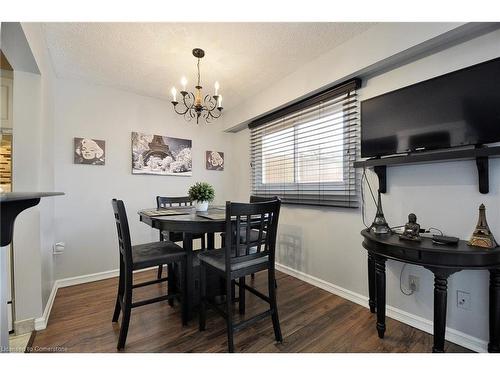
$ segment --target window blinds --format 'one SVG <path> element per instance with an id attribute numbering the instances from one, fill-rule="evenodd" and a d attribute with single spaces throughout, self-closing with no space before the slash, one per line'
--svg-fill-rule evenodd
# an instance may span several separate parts
<path id="1" fill-rule="evenodd" d="M 250 124 L 251 187 L 253 195 L 264 196 L 280 196 L 284 203 L 344 207 L 358 207 L 358 176 L 353 166 L 359 151 L 359 105 L 355 90 L 360 86 L 360 80 L 353 80 L 260 119 Z"/>

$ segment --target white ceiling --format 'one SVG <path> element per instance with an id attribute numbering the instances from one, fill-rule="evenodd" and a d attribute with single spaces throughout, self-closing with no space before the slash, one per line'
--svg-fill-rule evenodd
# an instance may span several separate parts
<path id="1" fill-rule="evenodd" d="M 196 46 L 204 49 L 206 54 L 201 63 L 202 86 L 212 92 L 214 81 L 219 80 L 221 87 L 220 91 L 224 99 L 223 106 L 227 109 L 264 89 L 271 83 L 284 77 L 304 64 L 370 28 L 373 23 L 44 23 L 43 28 L 56 75 L 61 78 L 77 79 L 124 89 L 145 95 L 169 99 L 171 86 L 175 85 L 179 91 L 181 75 L 188 78 L 188 91 L 192 90 L 196 80 L 196 61 L 191 52 Z"/>

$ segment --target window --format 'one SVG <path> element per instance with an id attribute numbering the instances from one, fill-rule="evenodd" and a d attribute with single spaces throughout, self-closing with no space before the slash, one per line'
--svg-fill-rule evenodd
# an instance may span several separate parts
<path id="1" fill-rule="evenodd" d="M 359 86 L 359 80 L 353 80 L 257 120 L 250 124 L 251 140 L 252 194 L 262 196 L 280 196 L 285 203 L 349 207 L 358 207 L 357 181 L 358 177 L 353 165 L 359 150 L 359 127 L 358 104 L 356 90 Z"/>

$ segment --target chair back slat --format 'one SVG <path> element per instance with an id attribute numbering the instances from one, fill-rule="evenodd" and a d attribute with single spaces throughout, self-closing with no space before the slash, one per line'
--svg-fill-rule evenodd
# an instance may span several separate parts
<path id="1" fill-rule="evenodd" d="M 124 260 L 126 265 L 132 265 L 132 249 L 128 221 L 124 204 L 122 200 L 113 199 L 112 204 L 117 231 L 119 248 L 120 253 Z"/>
<path id="2" fill-rule="evenodd" d="M 157 196 L 156 198 L 157 204 L 157 208 L 179 207 L 183 206 L 187 207 L 188 206 L 192 206 L 193 204 L 192 200 L 187 196 L 177 197 Z"/>
<path id="3" fill-rule="evenodd" d="M 231 270 L 231 264 L 243 262 L 269 256 L 269 260 L 274 265 L 276 237 L 281 200 L 276 197 L 273 201 L 268 198 L 264 201 L 252 203 L 236 203 L 226 202 L 226 235 L 230 234 L 226 241 L 226 269 Z"/>
<path id="4" fill-rule="evenodd" d="M 263 235 L 265 227 L 265 214 L 261 214 L 260 222 L 259 225 L 258 242 L 257 250 L 260 254 L 261 251 L 263 239 Z"/>
<path id="5" fill-rule="evenodd" d="M 235 242 L 236 244 L 240 244 L 241 242 L 241 217 L 237 216 L 239 217 L 236 217 L 236 238 Z"/>
<path id="6" fill-rule="evenodd" d="M 248 255 L 249 255 L 250 251 L 250 247 L 251 243 L 249 240 L 251 239 L 250 234 L 250 232 L 252 228 L 252 224 L 251 217 L 250 215 L 246 215 L 246 229 L 245 233 L 246 241 L 245 240 L 246 245 L 245 254 Z"/>
<path id="7" fill-rule="evenodd" d="M 269 197 L 252 195 L 251 194 L 249 202 L 252 203 L 259 203 L 271 201 L 278 199 L 280 198 L 277 196 Z"/>

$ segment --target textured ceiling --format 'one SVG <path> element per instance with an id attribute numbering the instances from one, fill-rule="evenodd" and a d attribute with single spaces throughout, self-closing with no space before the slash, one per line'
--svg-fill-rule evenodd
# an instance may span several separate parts
<path id="1" fill-rule="evenodd" d="M 213 92 L 213 85 L 216 80 L 220 82 L 225 108 L 229 108 L 264 89 L 270 84 L 284 77 L 304 64 L 366 30 L 374 24 L 368 23 L 44 23 L 43 27 L 56 75 L 61 78 L 80 79 L 89 82 L 111 86 L 158 98 L 170 98 L 170 89 L 174 84 L 179 91 L 181 75 L 188 78 L 188 90 L 192 90 L 196 76 L 196 60 L 190 52 L 195 47 L 203 48 L 207 53 L 201 62 L 201 85 Z"/>

